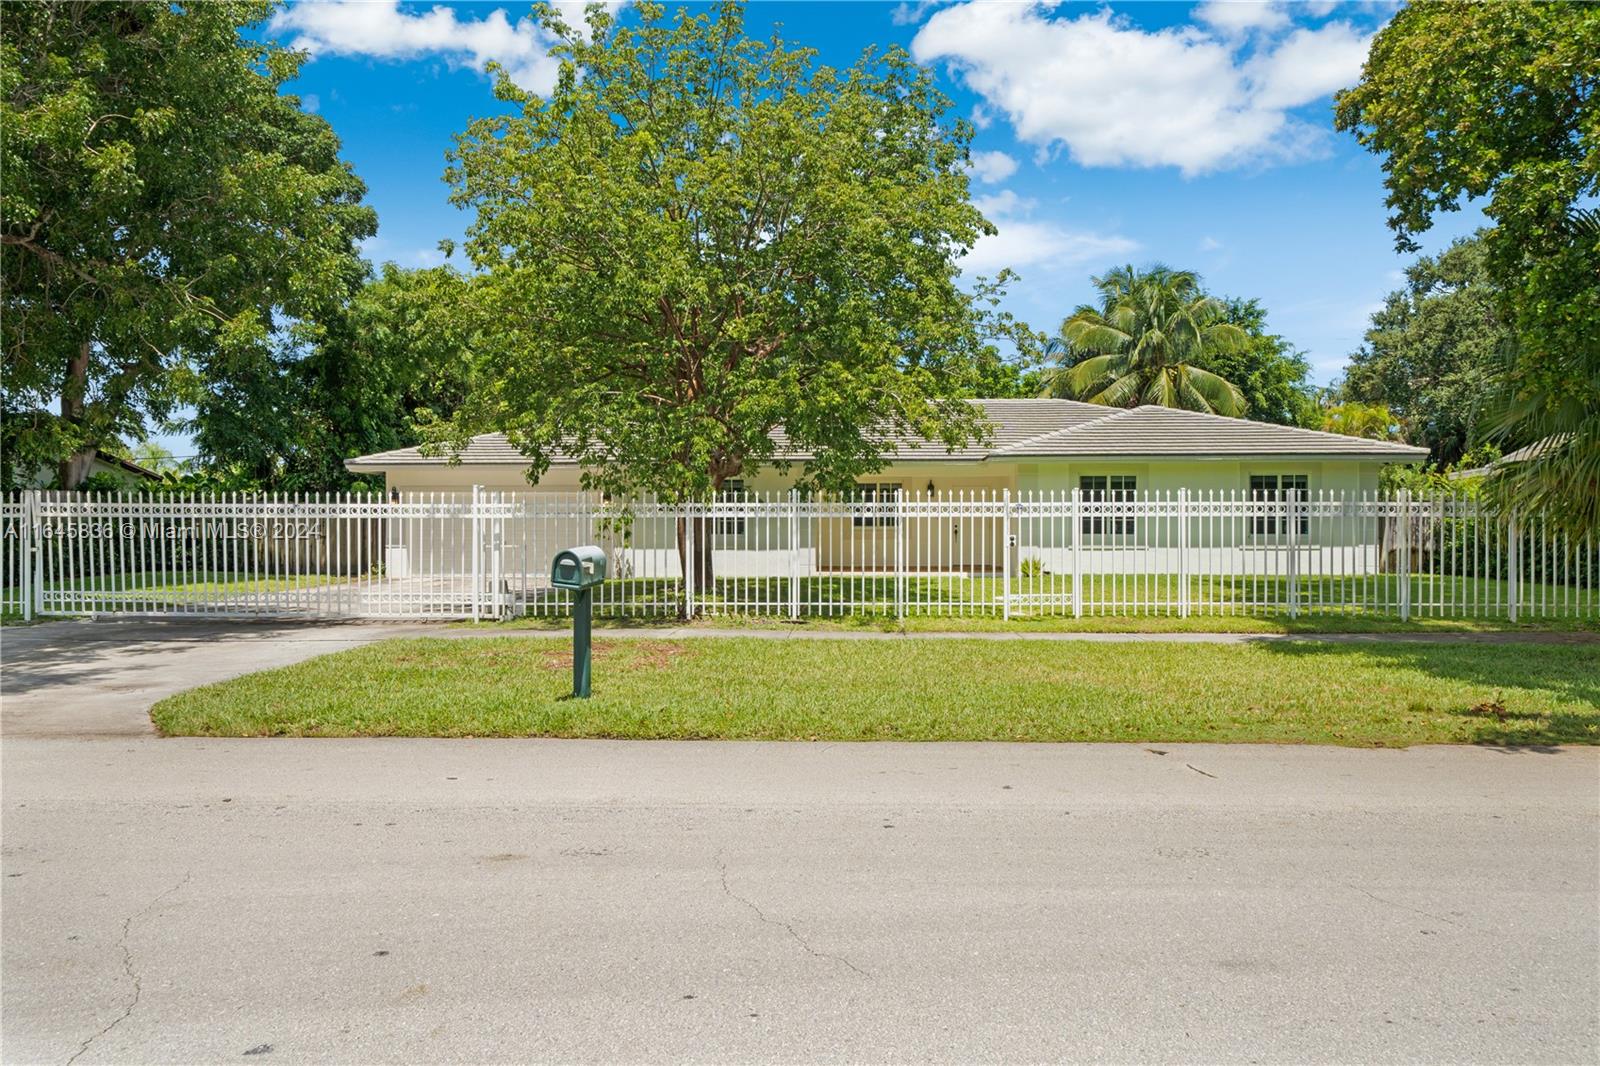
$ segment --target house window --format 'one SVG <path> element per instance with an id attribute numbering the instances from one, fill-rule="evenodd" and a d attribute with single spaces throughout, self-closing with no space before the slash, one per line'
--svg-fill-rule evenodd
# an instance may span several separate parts
<path id="1" fill-rule="evenodd" d="M 1094 475 L 1080 477 L 1081 496 L 1084 502 L 1103 503 L 1133 502 L 1136 488 L 1136 477 L 1132 475 Z M 1133 533 L 1135 524 L 1132 514 L 1116 514 L 1109 516 L 1098 513 L 1084 515 L 1081 520 L 1083 534 L 1100 534 L 1109 532 L 1115 535 L 1127 535 Z"/>
<path id="2" fill-rule="evenodd" d="M 1251 501 L 1276 502 L 1285 500 L 1288 493 L 1294 493 L 1297 501 L 1304 502 L 1308 491 L 1308 475 L 1269 475 L 1251 475 L 1249 479 Z M 1281 514 L 1269 511 L 1265 514 L 1252 515 L 1249 520 L 1251 533 L 1261 535 L 1275 535 L 1283 528 Z M 1305 536 L 1309 531 L 1309 517 L 1304 508 L 1297 508 L 1296 532 Z"/>
<path id="3" fill-rule="evenodd" d="M 744 536 L 746 527 L 746 519 L 743 514 L 725 515 L 716 515 L 714 509 L 713 530 L 714 535 Z M 745 485 L 743 479 L 729 479 L 724 481 L 717 493 L 716 501 L 726 503 L 738 503 L 744 501 Z"/>
<path id="4" fill-rule="evenodd" d="M 893 504 L 899 498 L 902 488 L 898 483 L 863 483 L 856 486 L 849 498 L 853 503 L 877 504 L 875 507 L 852 508 L 852 522 L 855 527 L 892 526 L 896 524 L 896 514 Z"/>

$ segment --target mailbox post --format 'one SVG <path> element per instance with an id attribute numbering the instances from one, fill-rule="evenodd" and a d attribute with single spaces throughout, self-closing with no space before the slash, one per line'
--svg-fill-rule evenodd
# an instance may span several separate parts
<path id="1" fill-rule="evenodd" d="M 567 549 L 557 553 L 551 564 L 551 582 L 553 587 L 573 591 L 573 697 L 588 698 L 591 694 L 591 658 L 592 602 L 593 588 L 603 583 L 607 574 L 607 557 L 601 548 L 591 545 Z"/>

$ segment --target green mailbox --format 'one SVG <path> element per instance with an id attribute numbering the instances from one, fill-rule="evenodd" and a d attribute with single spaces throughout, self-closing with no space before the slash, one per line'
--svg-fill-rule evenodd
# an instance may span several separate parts
<path id="1" fill-rule="evenodd" d="M 591 695 L 591 658 L 592 602 L 593 588 L 603 583 L 607 575 L 608 561 L 605 552 L 599 547 L 590 545 L 571 548 L 556 553 L 551 565 L 551 582 L 554 587 L 573 591 L 573 697 L 586 698 Z"/>
<path id="2" fill-rule="evenodd" d="M 558 588 L 579 591 L 603 583 L 607 575 L 608 560 L 604 551 L 599 547 L 590 545 L 567 549 L 557 553 L 551 565 L 551 584 Z"/>

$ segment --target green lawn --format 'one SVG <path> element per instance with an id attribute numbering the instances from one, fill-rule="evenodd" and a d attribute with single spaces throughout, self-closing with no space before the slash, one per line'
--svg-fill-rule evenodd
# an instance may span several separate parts
<path id="1" fill-rule="evenodd" d="M 510 637 L 461 640 L 416 639 L 390 641 L 186 692 L 158 703 L 152 713 L 159 730 L 169 735 L 418 736 L 527 736 L 653 738 L 1294 742 L 1396 746 L 1443 741 L 1515 744 L 1600 743 L 1600 646 L 1274 643 L 1245 646 L 958 641 L 865 642 L 737 639 L 597 641 L 593 700 L 569 699 L 570 665 L 566 640 Z"/>

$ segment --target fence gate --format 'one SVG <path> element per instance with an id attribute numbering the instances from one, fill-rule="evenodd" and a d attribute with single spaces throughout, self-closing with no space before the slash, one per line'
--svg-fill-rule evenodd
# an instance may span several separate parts
<path id="1" fill-rule="evenodd" d="M 25 615 L 73 615 L 439 619 L 499 617 L 512 606 L 503 569 L 504 504 L 483 494 L 414 493 L 383 497 L 349 494 L 214 494 L 154 497 L 129 494 L 95 495 L 42 491 L 6 503 L 6 608 Z"/>

